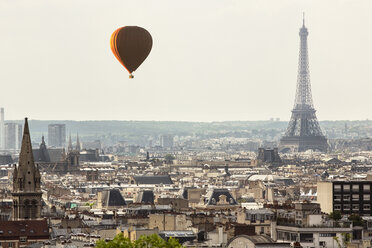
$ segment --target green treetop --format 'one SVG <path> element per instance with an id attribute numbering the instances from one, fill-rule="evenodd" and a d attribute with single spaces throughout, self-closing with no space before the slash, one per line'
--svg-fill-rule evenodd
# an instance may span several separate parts
<path id="1" fill-rule="evenodd" d="M 142 235 L 139 239 L 135 241 L 131 241 L 130 239 L 123 236 L 123 234 L 118 234 L 112 241 L 104 242 L 106 241 L 102 240 L 97 241 L 97 243 L 96 247 L 99 248 L 182 248 L 183 246 L 179 243 L 177 239 L 171 238 L 167 241 L 164 240 L 156 234 L 150 235 L 151 236 Z"/>

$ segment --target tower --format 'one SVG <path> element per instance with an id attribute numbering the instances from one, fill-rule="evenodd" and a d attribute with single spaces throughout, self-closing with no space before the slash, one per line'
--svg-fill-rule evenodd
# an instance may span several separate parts
<path id="1" fill-rule="evenodd" d="M 36 162 L 50 162 L 50 156 L 45 142 L 44 135 L 42 135 L 42 141 L 39 147 L 39 152 L 38 156 L 36 160 L 38 161 Z"/>
<path id="2" fill-rule="evenodd" d="M 72 142 L 71 137 L 71 133 L 69 136 L 68 152 L 69 152 L 73 150 Z"/>
<path id="3" fill-rule="evenodd" d="M 284 136 L 280 139 L 280 151 L 297 151 L 299 152 L 311 149 L 325 152 L 328 147 L 327 141 L 320 128 L 317 118 L 315 114 L 316 110 L 314 109 L 311 91 L 308 56 L 308 48 L 307 41 L 308 31 L 305 26 L 305 22 L 303 19 L 303 25 L 300 29 L 299 36 L 300 34 L 300 47 L 299 62 L 297 84 L 295 102 L 290 121 Z"/>
<path id="4" fill-rule="evenodd" d="M 81 148 L 80 141 L 79 140 L 79 136 L 77 133 L 76 147 L 76 149 L 75 150 L 79 152 L 80 152 Z"/>
<path id="5" fill-rule="evenodd" d="M 35 165 L 32 150 L 30 135 L 27 118 L 25 118 L 24 130 L 18 166 L 15 167 L 13 177 L 13 189 L 12 193 L 13 201 L 13 220 L 36 219 L 41 218 L 41 200 L 42 194 L 40 186 L 41 176 L 38 167 Z"/>
<path id="6" fill-rule="evenodd" d="M 5 134 L 4 117 L 4 108 L 1 107 L 0 110 L 0 149 L 5 149 Z"/>

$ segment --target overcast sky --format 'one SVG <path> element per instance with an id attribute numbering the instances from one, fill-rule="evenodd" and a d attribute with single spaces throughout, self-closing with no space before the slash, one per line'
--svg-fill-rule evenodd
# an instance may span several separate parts
<path id="1" fill-rule="evenodd" d="M 200 121 L 249 120 L 266 120 L 274 116 L 288 121 L 295 97 L 299 44 L 299 29 L 302 24 L 302 12 L 305 12 L 308 31 L 310 70 L 313 98 L 319 120 L 372 119 L 372 1 L 368 0 L 305 0 L 183 0 L 31 0 L 0 0 L 0 77 L 1 89 L 0 106 L 5 107 L 6 119 L 20 119 L 26 116 L 32 119 L 57 120 L 177 120 Z M 128 73 L 115 58 L 110 50 L 109 41 L 112 32 L 117 28 L 125 25 L 136 25 L 146 28 L 153 36 L 153 48 L 148 58 L 135 73 L 135 79 L 128 79 Z"/>

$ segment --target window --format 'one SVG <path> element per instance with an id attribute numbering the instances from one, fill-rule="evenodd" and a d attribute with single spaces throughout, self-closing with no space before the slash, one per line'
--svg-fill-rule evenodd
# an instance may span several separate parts
<path id="1" fill-rule="evenodd" d="M 363 196 L 363 200 L 366 201 L 370 201 L 370 195 L 368 194 L 364 194 Z"/>
<path id="2" fill-rule="evenodd" d="M 352 186 L 352 190 L 355 192 L 359 191 L 359 184 L 353 184 Z"/>
<path id="3" fill-rule="evenodd" d="M 265 220 L 265 216 L 266 215 L 262 214 L 258 217 L 260 217 L 260 222 L 264 222 Z"/>
<path id="4" fill-rule="evenodd" d="M 370 190 L 370 184 L 364 184 L 363 186 L 363 190 L 369 192 Z"/>
<path id="5" fill-rule="evenodd" d="M 359 211 L 359 205 L 354 205 L 356 204 L 352 205 L 352 210 L 355 211 Z"/>
<path id="6" fill-rule="evenodd" d="M 297 241 L 297 234 L 295 233 L 291 233 L 290 236 L 290 240 L 293 241 Z"/>
<path id="7" fill-rule="evenodd" d="M 11 242 L 9 242 L 8 245 L 9 248 L 13 247 L 13 243 Z"/>
<path id="8" fill-rule="evenodd" d="M 343 188 L 344 192 L 349 192 L 350 190 L 350 185 L 343 185 Z"/>
<path id="9" fill-rule="evenodd" d="M 313 233 L 300 233 L 300 242 L 304 242 L 311 243 L 313 242 Z"/>
<path id="10" fill-rule="evenodd" d="M 343 200 L 346 201 L 350 201 L 350 195 L 343 195 Z"/>
<path id="11" fill-rule="evenodd" d="M 334 195 L 334 201 L 341 201 L 341 195 Z"/>
<path id="12" fill-rule="evenodd" d="M 20 242 L 26 242 L 27 241 L 27 237 L 20 237 Z"/>
<path id="13" fill-rule="evenodd" d="M 352 196 L 352 200 L 355 201 L 359 201 L 359 195 L 357 194 L 353 194 Z"/>
<path id="14" fill-rule="evenodd" d="M 324 241 L 320 241 L 319 244 L 319 246 L 324 247 L 326 246 L 326 242 Z"/>
<path id="15" fill-rule="evenodd" d="M 345 211 L 349 211 L 350 209 L 350 204 L 344 204 L 343 208 L 344 210 Z"/>
<path id="16" fill-rule="evenodd" d="M 334 187 L 334 191 L 336 192 L 340 192 L 341 190 L 341 185 L 335 184 Z"/>
<path id="17" fill-rule="evenodd" d="M 334 210 L 341 210 L 341 205 L 339 204 L 335 204 L 334 206 Z"/>
<path id="18" fill-rule="evenodd" d="M 335 237 L 336 235 L 336 233 L 320 233 L 319 236 L 322 237 Z"/>
<path id="19" fill-rule="evenodd" d="M 365 210 L 369 211 L 370 209 L 370 204 L 364 204 L 363 206 L 363 210 Z"/>
<path id="20" fill-rule="evenodd" d="M 36 213 L 37 215 L 37 202 L 34 200 L 33 200 L 30 207 L 31 208 L 30 210 L 30 214 L 32 219 L 36 219 L 37 218 Z"/>
<path id="21" fill-rule="evenodd" d="M 254 223 L 256 222 L 256 215 L 254 214 L 252 214 L 251 218 L 251 222 Z"/>

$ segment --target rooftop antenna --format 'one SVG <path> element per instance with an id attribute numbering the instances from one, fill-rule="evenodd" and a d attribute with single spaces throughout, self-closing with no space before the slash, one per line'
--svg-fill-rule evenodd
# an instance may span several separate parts
<path id="1" fill-rule="evenodd" d="M 303 11 L 303 27 L 305 27 L 305 13 Z"/>

